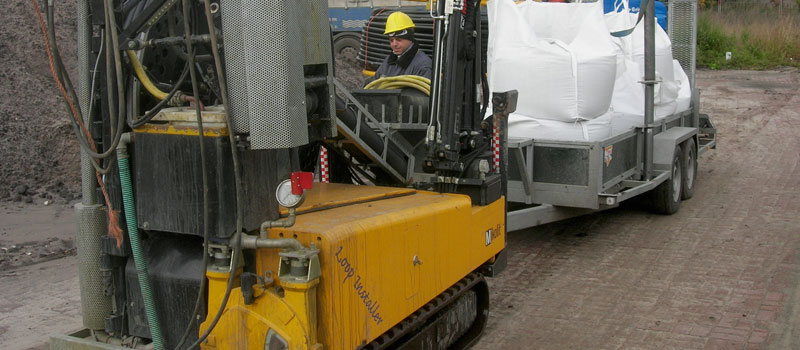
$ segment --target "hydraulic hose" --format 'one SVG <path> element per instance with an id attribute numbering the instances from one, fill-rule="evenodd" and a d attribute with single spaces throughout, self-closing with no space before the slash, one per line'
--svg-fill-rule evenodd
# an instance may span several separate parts
<path id="1" fill-rule="evenodd" d="M 160 101 L 150 110 L 146 113 L 144 117 L 138 119 L 132 116 L 128 119 L 128 123 L 131 128 L 137 128 L 147 123 L 163 109 L 173 97 L 180 93 L 182 97 L 184 95 L 178 90 L 188 75 L 190 67 L 189 67 L 188 63 L 184 65 L 183 71 L 166 98 Z"/>
<path id="2" fill-rule="evenodd" d="M 371 82 L 365 86 L 365 89 L 388 89 L 411 88 L 416 89 L 428 95 L 430 95 L 431 80 L 424 77 L 413 75 L 401 75 L 403 76 L 383 77 Z"/>
<path id="3" fill-rule="evenodd" d="M 54 74 L 54 78 L 63 89 L 64 98 L 68 109 L 74 116 L 72 124 L 78 138 L 80 146 L 90 157 L 90 161 L 95 170 L 101 174 L 107 174 L 110 170 L 113 164 L 113 157 L 108 163 L 104 169 L 98 159 L 109 158 L 113 151 L 115 143 L 104 153 L 97 153 L 93 142 L 90 138 L 88 130 L 82 121 L 84 117 L 81 111 L 80 105 L 74 105 L 72 101 L 79 102 L 73 86 L 64 66 L 56 43 L 55 34 L 54 11 L 54 5 L 53 1 L 49 1 L 46 8 L 47 16 L 47 26 L 49 30 L 42 23 L 42 28 L 50 54 L 51 68 Z M 113 126 L 114 120 L 112 120 L 112 130 L 114 130 Z M 38 13 L 38 5 L 35 5 Z"/>
<path id="4" fill-rule="evenodd" d="M 126 134 L 123 139 L 117 147 L 117 157 L 121 187 L 123 198 L 124 209 L 128 230 L 130 245 L 132 251 L 138 279 L 154 347 L 157 350 L 164 350 L 163 336 L 155 306 L 152 289 L 148 273 L 147 264 L 142 249 L 140 239 L 138 232 L 138 226 L 135 206 L 133 195 L 128 158 L 127 143 L 130 134 Z"/>
<path id="5" fill-rule="evenodd" d="M 195 62 L 195 53 L 191 39 L 191 27 L 189 21 L 184 20 L 185 43 L 187 51 L 186 58 L 186 64 L 189 69 L 193 94 L 196 101 L 195 110 L 198 132 L 199 152 L 200 150 L 203 196 L 203 250 L 204 258 L 203 262 L 204 272 L 207 268 L 208 260 L 209 231 L 210 221 L 209 213 L 210 199 L 209 181 L 208 176 L 204 135 L 204 129 L 201 111 L 201 106 L 198 82 L 194 68 Z M 203 291 L 204 291 L 207 283 L 205 278 L 203 278 L 198 293 L 190 321 L 186 328 L 177 348 L 179 349 L 185 342 L 191 329 L 192 324 L 201 307 Z M 182 4 L 184 19 L 189 19 L 189 3 L 185 0 Z M 235 269 L 232 269 L 231 275 L 234 275 Z"/>
<path id="6" fill-rule="evenodd" d="M 153 83 L 150 79 L 145 72 L 143 67 L 138 58 L 133 50 L 127 50 L 126 52 L 130 60 L 136 75 L 139 80 L 148 92 L 154 97 L 159 100 L 163 100 L 167 98 L 169 94 L 160 90 Z"/>
<path id="7" fill-rule="evenodd" d="M 236 148 L 236 142 L 234 137 L 232 121 L 229 113 L 230 109 L 230 105 L 228 99 L 226 81 L 216 39 L 216 35 L 211 35 L 212 51 L 220 85 L 221 95 L 225 109 L 225 114 L 226 126 L 230 132 L 228 133 L 233 163 L 236 206 L 236 231 L 231 241 L 231 245 L 233 249 L 232 261 L 226 288 L 226 292 L 223 296 L 220 306 L 208 327 L 193 344 L 189 345 L 189 350 L 198 346 L 208 337 L 215 327 L 222 315 L 229 299 L 234 285 L 236 274 L 236 266 L 242 254 L 242 239 L 241 234 L 243 223 L 242 184 L 238 150 Z M 210 0 L 204 0 L 205 13 L 209 29 L 209 33 L 216 33 L 211 11 Z M 189 8 L 189 4 L 188 0 L 183 0 L 183 8 L 184 18 L 188 18 Z M 190 34 L 189 30 L 185 30 L 186 34 Z"/>
<path id="8" fill-rule="evenodd" d="M 391 142 L 387 146 L 384 142 L 382 136 L 372 129 L 367 127 L 361 127 L 358 137 L 362 139 L 366 144 L 370 148 L 377 154 L 382 154 L 384 147 L 388 147 L 387 154 L 387 161 L 397 172 L 403 176 L 407 175 L 408 166 L 408 162 L 406 161 L 402 152 L 395 143 Z M 345 102 L 337 96 L 335 100 L 335 105 L 337 117 L 351 129 L 355 130 L 359 118 L 365 118 L 359 114 L 355 112 L 352 108 L 348 108 Z"/>

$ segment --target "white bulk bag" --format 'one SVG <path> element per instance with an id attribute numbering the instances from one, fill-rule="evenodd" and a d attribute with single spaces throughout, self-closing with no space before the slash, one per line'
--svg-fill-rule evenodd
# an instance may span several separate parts
<path id="1" fill-rule="evenodd" d="M 689 109 L 691 105 L 692 94 L 690 81 L 687 75 L 677 60 L 673 61 L 676 79 L 679 83 L 680 87 L 677 99 L 676 100 L 677 105 L 676 112 L 682 112 Z"/>
<path id="2" fill-rule="evenodd" d="M 610 104 L 616 75 L 617 55 L 603 18 L 602 3 L 540 3 L 527 0 L 518 4 L 511 0 L 494 0 L 489 3 L 489 36 L 488 71 L 490 91 L 518 90 L 519 94 L 516 113 L 530 117 L 570 122 L 578 120 L 590 120 L 607 112 Z"/>
<path id="3" fill-rule="evenodd" d="M 673 58 L 670 38 L 663 28 L 655 24 L 655 44 L 656 72 L 666 81 L 674 81 L 675 79 L 672 62 Z M 640 73 L 644 76 L 644 20 L 636 26 L 632 34 L 628 36 L 631 41 L 632 52 L 628 55 L 640 66 Z M 628 14 L 634 18 L 637 18 L 638 14 Z M 677 89 L 674 93 L 673 98 L 677 96 Z"/>
<path id="4" fill-rule="evenodd" d="M 508 119 L 508 137 L 515 138 L 541 140 L 576 141 L 597 141 L 606 139 L 611 137 L 612 126 L 610 112 L 599 117 L 589 121 L 580 121 L 568 123 L 558 121 L 543 119 L 536 119 L 517 114 L 511 114 Z"/>
<path id="5" fill-rule="evenodd" d="M 605 21 L 608 29 L 610 33 L 626 31 L 632 28 L 636 25 L 637 17 L 629 15 L 628 0 L 617 0 L 615 3 L 615 11 L 609 12 L 604 15 Z M 617 60 L 617 78 L 625 71 L 625 59 L 630 56 L 633 50 L 632 45 L 632 41 L 628 40 L 624 37 L 613 37 L 612 35 L 611 39 L 616 46 L 615 48 L 618 55 Z"/>
<path id="6" fill-rule="evenodd" d="M 640 72 L 639 64 L 627 59 L 624 62 L 624 71 L 617 79 L 615 83 L 611 104 L 611 110 L 618 113 L 642 116 L 644 115 L 644 106 L 645 86 L 641 83 L 643 76 Z M 663 90 L 667 89 L 676 91 L 680 89 L 676 81 L 667 81 L 659 76 L 657 72 L 656 79 L 662 81 L 654 86 L 654 118 L 659 119 L 675 113 L 677 105 L 675 98 L 677 95 L 669 100 L 663 98 Z"/>
<path id="7" fill-rule="evenodd" d="M 671 41 L 667 33 L 659 25 L 655 25 L 655 58 L 656 78 L 662 82 L 657 84 L 654 99 L 657 109 L 660 106 L 667 106 L 674 103 L 678 95 L 679 89 L 679 84 L 676 80 L 676 76 L 674 72 Z M 642 25 L 637 26 L 632 34 L 633 38 L 632 48 L 633 46 L 632 58 L 639 65 L 641 76 L 644 77 L 644 26 L 642 22 Z"/>

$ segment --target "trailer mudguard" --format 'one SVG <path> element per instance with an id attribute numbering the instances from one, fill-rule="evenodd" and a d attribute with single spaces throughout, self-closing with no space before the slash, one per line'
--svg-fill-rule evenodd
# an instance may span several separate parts
<path id="1" fill-rule="evenodd" d="M 673 127 L 654 136 L 653 166 L 655 170 L 660 170 L 667 171 L 671 170 L 672 162 L 674 155 L 675 146 L 680 144 L 690 138 L 696 138 L 697 132 L 697 128 L 687 127 Z"/>

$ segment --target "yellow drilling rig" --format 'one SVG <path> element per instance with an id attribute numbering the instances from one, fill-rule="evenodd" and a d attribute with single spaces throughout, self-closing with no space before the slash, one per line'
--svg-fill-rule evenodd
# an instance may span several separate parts
<path id="1" fill-rule="evenodd" d="M 489 296 L 484 276 L 497 274 L 504 266 L 506 214 L 502 118 L 515 109 L 515 92 L 493 94 L 494 122 L 483 121 L 489 97 L 478 0 L 439 2 L 429 11 L 434 19 L 433 79 L 401 78 L 399 90 L 347 91 L 335 78 L 326 0 L 279 1 L 275 0 L 96 0 L 78 2 L 79 77 L 74 88 L 61 64 L 55 40 L 49 40 L 58 82 L 64 86 L 82 151 L 82 202 L 76 206 L 83 331 L 51 338 L 51 349 L 400 349 L 465 348 L 479 337 L 488 316 Z M 362 103 L 382 98 L 402 113 L 378 121 L 373 103 Z M 53 1 L 46 8 L 53 39 Z"/>

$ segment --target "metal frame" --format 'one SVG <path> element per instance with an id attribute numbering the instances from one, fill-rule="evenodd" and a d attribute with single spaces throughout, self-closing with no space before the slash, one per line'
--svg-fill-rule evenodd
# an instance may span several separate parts
<path id="1" fill-rule="evenodd" d="M 341 120 L 337 118 L 337 126 L 341 132 L 345 135 L 346 141 L 339 142 L 349 142 L 353 144 L 374 163 L 402 183 L 408 183 L 412 177 L 415 161 L 411 146 L 404 142 L 403 138 L 393 137 L 394 132 L 386 127 L 367 111 L 365 107 L 356 100 L 337 79 L 333 78 L 335 88 L 345 96 L 346 104 L 355 106 L 358 111 L 355 128 L 351 129 Z M 387 160 L 387 154 L 390 143 L 394 143 L 407 159 L 408 168 L 405 174 L 401 174 L 391 166 Z M 375 129 L 381 135 L 384 146 L 380 154 L 373 150 L 359 137 L 362 126 Z"/>

